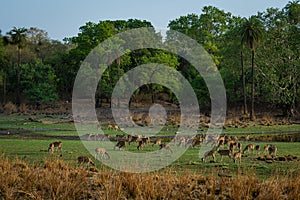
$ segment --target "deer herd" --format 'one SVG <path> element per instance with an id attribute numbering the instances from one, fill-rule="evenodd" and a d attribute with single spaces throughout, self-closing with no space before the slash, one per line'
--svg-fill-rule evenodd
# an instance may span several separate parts
<path id="1" fill-rule="evenodd" d="M 194 148 L 201 145 L 204 142 L 212 144 L 212 149 L 204 153 L 204 155 L 201 160 L 205 162 L 208 157 L 212 157 L 213 161 L 210 162 L 216 162 L 217 155 L 221 156 L 220 161 L 222 162 L 224 156 L 231 158 L 235 164 L 238 161 L 240 164 L 243 156 L 248 156 L 253 155 L 255 151 L 260 156 L 261 149 L 259 144 L 255 145 L 253 143 L 247 144 L 243 149 L 241 141 L 240 143 L 237 137 L 224 135 L 223 136 L 205 135 L 199 134 L 194 136 L 176 136 L 173 141 L 174 141 L 173 148 L 180 147 L 190 147 Z M 140 135 L 118 135 L 115 137 L 117 142 L 113 149 L 115 150 L 118 149 L 125 149 L 126 145 L 130 145 L 136 142 L 138 151 L 141 151 L 144 147 L 150 143 L 152 143 L 151 147 L 159 146 L 159 150 L 166 149 L 169 153 L 173 153 L 173 151 L 169 144 L 163 142 L 164 139 L 159 137 L 147 137 Z M 94 155 L 95 159 L 110 159 L 110 155 L 105 148 L 99 147 L 95 149 L 95 153 Z M 277 149 L 276 145 L 268 144 L 263 147 L 264 154 L 268 154 L 276 157 Z M 57 141 L 59 142 L 54 142 L 49 145 L 48 151 L 53 154 L 55 150 L 58 152 L 62 152 L 62 141 Z M 79 156 L 77 159 L 77 163 L 80 164 L 95 165 L 92 159 L 86 156 Z M 118 126 L 109 125 L 107 129 L 119 130 Z"/>

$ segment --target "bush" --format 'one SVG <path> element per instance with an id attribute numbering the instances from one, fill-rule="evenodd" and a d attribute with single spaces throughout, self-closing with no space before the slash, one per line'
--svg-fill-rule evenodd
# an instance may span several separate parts
<path id="1" fill-rule="evenodd" d="M 12 114 L 17 112 L 17 106 L 11 102 L 9 102 L 5 104 L 3 110 L 4 114 Z"/>
<path id="2" fill-rule="evenodd" d="M 20 112 L 24 114 L 27 113 L 27 108 L 26 104 L 22 103 L 20 106 Z"/>

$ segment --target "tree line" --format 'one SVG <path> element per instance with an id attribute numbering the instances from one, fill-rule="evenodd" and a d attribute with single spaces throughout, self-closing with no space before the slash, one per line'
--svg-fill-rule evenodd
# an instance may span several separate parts
<path id="1" fill-rule="evenodd" d="M 284 8 L 270 8 L 247 18 L 243 18 L 212 6 L 203 7 L 201 14 L 189 14 L 170 21 L 168 28 L 185 34 L 200 43 L 211 56 L 222 76 L 226 89 L 228 106 L 242 106 L 244 114 L 250 113 L 251 119 L 255 119 L 255 105 L 266 105 L 276 109 L 281 109 L 284 115 L 296 115 L 299 107 L 300 87 L 300 50 L 300 7 L 299 0 L 288 3 Z M 79 28 L 79 32 L 77 36 L 66 38 L 62 42 L 50 39 L 47 32 L 36 27 L 26 28 L 13 27 L 11 31 L 4 35 L 0 34 L 0 83 L 1 100 L 4 105 L 9 100 L 19 105 L 23 103 L 48 103 L 60 100 L 70 100 L 75 78 L 81 64 L 87 55 L 100 43 L 112 36 L 130 29 L 143 27 L 154 28 L 149 21 L 134 19 L 108 21 L 88 22 Z M 154 62 L 168 65 L 181 73 L 191 84 L 197 96 L 201 108 L 210 107 L 210 98 L 208 90 L 202 77 L 192 65 L 182 58 L 165 51 L 156 49 L 141 49 L 127 52 L 122 56 L 111 62 L 99 83 L 95 96 L 98 107 L 102 106 L 104 101 L 109 102 L 114 87 L 121 76 L 130 70 L 140 65 Z M 141 86 L 133 95 L 132 101 L 148 98 L 153 104 L 160 97 L 172 103 L 178 103 L 176 97 L 169 89 L 157 84 L 150 84 Z M 166 40 L 160 40 L 166 43 L 171 36 L 167 34 Z M 159 32 L 156 37 L 163 37 Z M 138 42 L 137 38 L 131 42 Z"/>

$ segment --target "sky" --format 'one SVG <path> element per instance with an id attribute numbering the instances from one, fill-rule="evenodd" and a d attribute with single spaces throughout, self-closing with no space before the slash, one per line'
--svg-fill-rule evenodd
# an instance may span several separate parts
<path id="1" fill-rule="evenodd" d="M 122 19 L 126 20 L 131 18 L 150 21 L 157 29 L 166 29 L 169 21 L 192 13 L 201 14 L 201 9 L 205 6 L 211 5 L 227 12 L 231 12 L 234 16 L 248 17 L 264 11 L 268 8 L 272 7 L 282 9 L 290 0 L 146 0 L 84 0 L 13 0 L 1 0 L 0 17 L 0 29 L 4 35 L 14 27 L 26 27 L 24 28 L 35 27 L 47 31 L 50 39 L 61 40 L 66 37 L 76 36 L 79 31 L 79 27 L 90 21 L 96 23 L 102 20 L 113 20 Z"/>

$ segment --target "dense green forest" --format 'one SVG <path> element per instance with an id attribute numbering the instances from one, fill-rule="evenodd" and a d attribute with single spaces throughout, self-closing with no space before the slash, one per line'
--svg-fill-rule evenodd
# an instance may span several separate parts
<path id="1" fill-rule="evenodd" d="M 205 6 L 200 14 L 191 14 L 170 20 L 168 28 L 181 32 L 198 41 L 212 57 L 222 76 L 226 89 L 228 107 L 242 107 L 244 113 L 249 113 L 254 119 L 255 113 L 255 108 L 273 108 L 285 115 L 292 116 L 299 115 L 300 88 L 300 5 L 298 0 L 289 3 L 283 8 L 270 8 L 248 18 L 243 18 L 211 6 Z M 61 100 L 71 100 L 74 80 L 82 62 L 94 47 L 111 36 L 130 29 L 142 27 L 153 27 L 151 22 L 138 19 L 89 22 L 79 28 L 79 32 L 77 36 L 58 41 L 49 38 L 47 32 L 36 27 L 14 27 L 7 33 L 0 34 L 0 83 L 1 101 L 3 105 L 10 101 L 18 105 L 22 103 L 31 104 L 51 103 Z M 193 87 L 196 93 L 201 108 L 210 106 L 210 97 L 204 81 L 196 69 L 182 58 L 164 51 L 155 49 L 143 49 L 130 52 L 115 60 L 105 72 L 100 82 L 100 86 L 96 93 L 97 107 L 101 107 L 104 101 L 108 103 L 114 87 L 120 77 L 129 70 L 139 65 L 153 62 L 165 64 L 176 69 L 183 74 Z M 132 97 L 133 101 L 148 95 L 151 102 L 160 96 L 164 96 L 164 100 L 176 104 L 177 100 L 167 88 L 154 84 L 141 87 Z"/>

